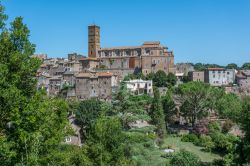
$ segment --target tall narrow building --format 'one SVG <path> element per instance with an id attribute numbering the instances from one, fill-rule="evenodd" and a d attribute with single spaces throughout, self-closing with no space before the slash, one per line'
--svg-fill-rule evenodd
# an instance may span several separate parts
<path id="1" fill-rule="evenodd" d="M 92 25 L 88 26 L 88 57 L 95 58 L 97 58 L 98 52 L 98 51 L 100 48 L 100 27 L 96 25 Z"/>

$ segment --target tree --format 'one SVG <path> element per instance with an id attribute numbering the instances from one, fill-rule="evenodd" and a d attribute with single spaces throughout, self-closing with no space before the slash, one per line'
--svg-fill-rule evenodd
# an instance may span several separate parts
<path id="1" fill-rule="evenodd" d="M 183 116 L 187 117 L 189 118 L 193 128 L 197 120 L 203 117 L 208 114 L 209 106 L 207 102 L 210 96 L 210 86 L 207 84 L 200 82 L 188 82 L 190 83 L 183 84 L 178 87 L 178 93 L 180 96 L 180 98 L 179 99 L 182 104 L 180 110 Z"/>
<path id="2" fill-rule="evenodd" d="M 170 87 L 174 86 L 176 84 L 177 80 L 176 76 L 172 73 L 169 73 L 167 76 L 167 86 Z"/>
<path id="3" fill-rule="evenodd" d="M 0 4 L 0 26 L 1 30 L 0 39 L 0 92 L 0 147 L 6 148 L 5 151 L 1 151 L 0 156 L 0 165 L 12 165 L 16 164 L 29 165 L 38 165 L 40 157 L 48 154 L 49 149 L 56 147 L 63 139 L 67 132 L 67 121 L 68 105 L 63 100 L 57 99 L 48 99 L 42 92 L 38 92 L 36 87 L 37 83 L 36 77 L 36 73 L 41 63 L 40 60 L 31 57 L 35 50 L 35 46 L 29 40 L 29 31 L 22 18 L 18 17 L 12 22 L 9 29 L 4 26 L 6 17 L 3 13 L 3 8 Z"/>
<path id="4" fill-rule="evenodd" d="M 90 159 L 89 159 L 87 154 L 86 147 L 80 147 L 73 145 L 62 145 L 50 150 L 49 155 L 48 155 L 39 163 L 42 165 L 48 165 L 65 166 L 69 165 L 74 166 L 72 165 L 87 166 L 92 166 L 93 164 Z"/>
<path id="5" fill-rule="evenodd" d="M 161 87 L 166 87 L 167 81 L 167 76 L 165 72 L 161 70 L 160 70 L 156 72 L 153 78 L 153 80 L 154 86 Z"/>
<path id="6" fill-rule="evenodd" d="M 119 118 L 113 117 L 108 117 L 100 116 L 102 117 L 98 118 L 96 122 L 91 131 L 90 137 L 87 141 L 87 151 L 90 158 L 95 164 L 96 165 L 119 165 L 122 163 L 125 165 L 129 165 L 129 159 L 127 158 L 126 151 L 126 137 L 122 131 L 122 126 L 120 122 Z"/>
<path id="7" fill-rule="evenodd" d="M 205 68 L 204 64 L 200 63 L 196 63 L 194 66 L 194 69 L 197 71 L 204 71 L 205 69 Z"/>
<path id="8" fill-rule="evenodd" d="M 226 68 L 227 69 L 238 69 L 238 68 L 237 64 L 233 63 L 231 63 L 227 65 Z"/>
<path id="9" fill-rule="evenodd" d="M 242 139 L 239 148 L 240 158 L 241 164 L 244 163 L 250 163 L 250 97 L 247 97 L 243 99 L 242 104 L 242 110 L 239 116 L 241 117 L 238 120 L 238 121 L 240 124 L 242 129 L 245 133 L 244 139 L 243 137 Z"/>
<path id="10" fill-rule="evenodd" d="M 77 121 L 81 127 L 81 128 L 83 135 L 83 139 L 86 139 L 89 132 L 91 128 L 95 123 L 96 119 L 101 115 L 101 106 L 102 102 L 96 99 L 88 99 L 90 100 L 85 100 L 80 102 L 79 106 L 76 112 L 76 117 Z"/>
<path id="11" fill-rule="evenodd" d="M 150 114 L 152 121 L 153 124 L 156 125 L 156 132 L 160 138 L 163 138 L 166 131 L 166 125 L 164 119 L 164 115 L 162 106 L 159 92 L 158 88 L 155 88 L 154 91 L 154 98 L 152 102 L 150 113 Z"/>
<path id="12" fill-rule="evenodd" d="M 239 97 L 234 94 L 230 93 L 232 94 L 225 94 L 219 98 L 217 99 L 216 108 L 218 112 L 221 117 L 230 119 L 236 122 L 239 117 L 242 108 L 241 107 L 241 103 Z"/>
<path id="13" fill-rule="evenodd" d="M 155 75 L 155 74 L 151 72 L 152 73 L 147 74 L 145 79 L 148 80 L 153 80 Z"/>
<path id="14" fill-rule="evenodd" d="M 244 69 L 250 69 L 250 63 L 244 63 L 241 68 Z"/>
<path id="15" fill-rule="evenodd" d="M 172 93 L 169 89 L 165 96 L 162 97 L 162 103 L 163 109 L 165 116 L 165 122 L 166 124 L 171 123 L 172 119 L 173 121 L 173 116 L 176 115 L 177 112 L 174 100 L 173 99 Z"/>
<path id="16" fill-rule="evenodd" d="M 170 165 L 173 166 L 198 166 L 200 165 L 200 161 L 199 157 L 190 152 L 183 150 L 181 150 L 181 151 L 174 155 L 172 159 L 170 161 Z"/>
<path id="17" fill-rule="evenodd" d="M 194 65 L 194 69 L 197 71 L 203 71 L 208 68 L 221 68 L 225 67 L 217 64 L 207 64 L 197 63 Z"/>

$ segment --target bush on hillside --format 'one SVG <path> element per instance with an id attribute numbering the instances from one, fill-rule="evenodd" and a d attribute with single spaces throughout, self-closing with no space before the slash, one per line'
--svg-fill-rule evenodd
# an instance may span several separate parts
<path id="1" fill-rule="evenodd" d="M 181 151 L 175 154 L 170 161 L 170 165 L 173 166 L 200 166 L 200 161 L 199 157 L 192 153 L 184 150 L 181 150 Z"/>
<path id="2" fill-rule="evenodd" d="M 190 134 L 182 136 L 181 141 L 186 142 L 191 142 L 195 144 L 198 144 L 199 140 L 198 136 L 194 134 Z"/>

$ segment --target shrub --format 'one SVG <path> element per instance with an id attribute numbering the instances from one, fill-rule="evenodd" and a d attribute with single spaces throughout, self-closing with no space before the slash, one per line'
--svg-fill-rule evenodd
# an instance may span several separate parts
<path id="1" fill-rule="evenodd" d="M 199 137 L 198 139 L 197 135 L 193 134 L 190 134 L 182 136 L 181 141 L 186 142 L 191 142 L 195 144 L 197 144 L 199 141 Z"/>
<path id="2" fill-rule="evenodd" d="M 200 146 L 204 147 L 204 150 L 209 152 L 213 149 L 215 145 L 214 146 L 214 142 L 213 142 L 211 137 L 206 135 L 201 135 L 199 141 L 200 139 L 199 143 L 199 147 Z"/>
<path id="3" fill-rule="evenodd" d="M 221 131 L 221 127 L 219 123 L 217 122 L 210 122 L 208 126 L 209 132 L 211 133 L 216 132 L 220 132 Z"/>
<path id="4" fill-rule="evenodd" d="M 229 153 L 230 152 L 235 148 L 235 143 L 238 139 L 237 137 L 229 134 L 226 134 L 226 135 L 222 133 L 218 132 L 214 132 L 214 133 L 210 135 L 215 146 L 214 149 L 219 152 Z"/>
<path id="5" fill-rule="evenodd" d="M 181 150 L 181 151 L 175 154 L 170 161 L 170 165 L 173 166 L 198 166 L 200 165 L 200 161 L 199 157 L 190 152 L 183 150 Z"/>
<path id="6" fill-rule="evenodd" d="M 223 166 L 227 163 L 222 159 L 216 159 L 212 162 L 212 166 Z"/>

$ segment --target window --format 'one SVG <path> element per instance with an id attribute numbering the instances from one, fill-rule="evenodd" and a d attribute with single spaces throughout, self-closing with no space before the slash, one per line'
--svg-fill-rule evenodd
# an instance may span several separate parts
<path id="1" fill-rule="evenodd" d="M 65 142 L 71 142 L 71 137 L 65 137 Z"/>

